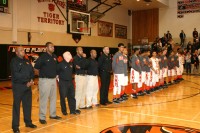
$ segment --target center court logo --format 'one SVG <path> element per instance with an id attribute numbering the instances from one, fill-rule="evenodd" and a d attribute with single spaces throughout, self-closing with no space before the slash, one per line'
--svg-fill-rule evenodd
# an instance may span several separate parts
<path id="1" fill-rule="evenodd" d="M 119 125 L 111 127 L 108 128 L 100 132 L 101 133 L 200 133 L 200 129 L 197 129 L 185 127 L 172 125 L 158 124 L 148 124 L 144 123 L 146 124 L 133 124 Z"/>

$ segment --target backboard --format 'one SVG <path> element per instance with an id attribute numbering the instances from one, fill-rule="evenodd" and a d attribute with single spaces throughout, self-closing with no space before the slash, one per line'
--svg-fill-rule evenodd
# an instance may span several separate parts
<path id="1" fill-rule="evenodd" d="M 70 31 L 70 33 L 85 34 L 90 34 L 90 15 L 91 14 L 82 12 L 71 10 L 69 10 L 68 19 L 69 20 L 68 23 L 70 26 L 69 25 Z"/>

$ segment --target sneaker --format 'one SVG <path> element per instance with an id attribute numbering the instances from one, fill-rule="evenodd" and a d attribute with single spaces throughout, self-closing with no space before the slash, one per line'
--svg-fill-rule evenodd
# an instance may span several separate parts
<path id="1" fill-rule="evenodd" d="M 173 84 L 170 80 L 170 82 L 168 82 L 168 85 L 172 85 Z"/>
<path id="2" fill-rule="evenodd" d="M 121 102 L 117 100 L 119 99 L 115 98 L 113 99 L 113 103 L 118 104 Z"/>
<path id="3" fill-rule="evenodd" d="M 137 93 L 137 96 L 144 96 L 145 94 L 141 91 Z"/>
<path id="4" fill-rule="evenodd" d="M 124 93 L 123 95 L 124 97 L 128 97 L 128 94 Z"/>
<path id="5" fill-rule="evenodd" d="M 150 90 L 147 90 L 146 93 L 148 95 L 150 95 Z"/>
<path id="6" fill-rule="evenodd" d="M 167 83 L 166 86 L 164 83 L 163 88 L 163 89 L 165 88 L 169 88 L 168 87 Z"/>
<path id="7" fill-rule="evenodd" d="M 122 95 L 121 97 L 123 100 L 124 101 L 128 100 L 128 98 L 127 97 Z"/>
<path id="8" fill-rule="evenodd" d="M 154 93 L 156 91 L 155 88 L 151 88 L 150 91 L 152 93 Z"/>
<path id="9" fill-rule="evenodd" d="M 120 97 L 121 98 L 117 98 L 117 99 L 119 102 L 123 102 L 124 100 Z"/>
<path id="10" fill-rule="evenodd" d="M 134 99 L 138 99 L 137 94 L 131 94 L 131 97 Z"/>

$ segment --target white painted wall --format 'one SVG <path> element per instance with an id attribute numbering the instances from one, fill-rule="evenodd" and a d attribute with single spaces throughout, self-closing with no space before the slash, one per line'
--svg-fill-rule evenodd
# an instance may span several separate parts
<path id="1" fill-rule="evenodd" d="M 169 8 L 165 8 L 159 9 L 159 36 L 162 37 L 164 33 L 166 33 L 168 29 L 170 31 L 172 35 L 174 40 L 176 43 L 180 43 L 179 35 L 181 30 L 185 30 L 184 31 L 186 34 L 187 38 L 187 42 L 190 41 L 192 41 L 192 33 L 195 27 L 196 29 L 197 27 L 197 31 L 200 32 L 200 23 L 199 25 L 200 19 L 200 13 L 198 13 L 184 14 L 184 18 L 177 18 L 177 0 L 169 0 Z"/>
<path id="2" fill-rule="evenodd" d="M 27 44 L 27 32 L 31 32 L 32 36 L 31 44 L 43 45 L 46 41 L 51 41 L 58 45 L 75 45 L 76 43 L 72 40 L 71 35 L 66 33 L 67 29 L 67 23 L 65 20 L 64 25 L 49 24 L 43 23 L 38 22 L 38 18 L 36 17 L 44 17 L 43 11 L 44 12 L 50 12 L 47 5 L 53 2 L 43 2 L 39 3 L 38 0 L 17 0 L 17 13 L 17 43 L 22 44 Z M 103 37 L 97 36 L 97 24 L 92 25 L 92 35 L 90 36 L 82 36 L 82 40 L 78 43 L 78 45 L 83 46 L 90 46 L 94 45 L 97 46 L 101 46 L 108 45 L 112 47 L 116 47 L 119 42 L 122 42 L 126 44 L 130 42 L 131 42 L 131 18 L 128 14 L 128 9 L 125 9 L 121 7 L 116 7 L 110 11 L 106 13 L 106 14 L 102 20 L 105 21 L 112 22 L 113 24 L 117 24 L 124 25 L 128 27 L 128 39 L 118 39 L 113 36 L 114 37 Z M 13 5 L 11 0 L 10 7 L 10 14 L 6 14 L 0 13 L 0 36 L 5 36 L 0 38 L 0 44 L 8 44 L 12 43 L 13 39 L 12 30 L 12 24 L 13 20 L 12 15 L 13 14 L 12 9 Z M 55 11 L 52 11 L 52 13 L 58 14 L 60 20 L 64 20 L 64 19 L 59 11 L 57 7 L 55 7 Z M 66 17 L 66 9 L 65 9 L 61 7 L 62 10 Z M 38 33 L 40 32 L 44 32 L 44 34 L 42 35 Z M 114 35 L 114 30 L 113 33 Z"/>

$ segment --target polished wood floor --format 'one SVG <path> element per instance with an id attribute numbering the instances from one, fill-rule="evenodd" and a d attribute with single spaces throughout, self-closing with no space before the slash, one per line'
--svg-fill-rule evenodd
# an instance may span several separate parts
<path id="1" fill-rule="evenodd" d="M 149 96 L 142 96 L 137 100 L 129 98 L 129 100 L 118 105 L 112 104 L 108 106 L 94 107 L 96 108 L 85 110 L 80 110 L 82 111 L 81 115 L 71 115 L 63 116 L 60 110 L 59 96 L 57 102 L 57 114 L 61 116 L 63 120 L 53 120 L 47 119 L 47 125 L 41 125 L 38 120 L 38 97 L 37 86 L 33 86 L 33 102 L 32 117 L 33 123 L 39 127 L 35 129 L 26 128 L 23 121 L 23 113 L 21 109 L 21 115 L 20 128 L 21 132 L 44 133 L 98 133 L 104 129 L 112 126 L 124 124 L 137 123 L 155 123 L 168 124 L 180 126 L 184 126 L 193 128 L 200 129 L 200 76 L 192 76 L 186 75 L 183 77 L 185 80 L 178 84 L 172 85 L 168 88 L 158 92 L 153 93 Z M 12 90 L 0 90 L 0 133 L 12 133 L 11 125 L 12 115 Z M 0 82 L 0 86 L 9 86 L 11 82 Z M 110 101 L 112 98 L 112 92 L 110 92 L 109 95 Z"/>

